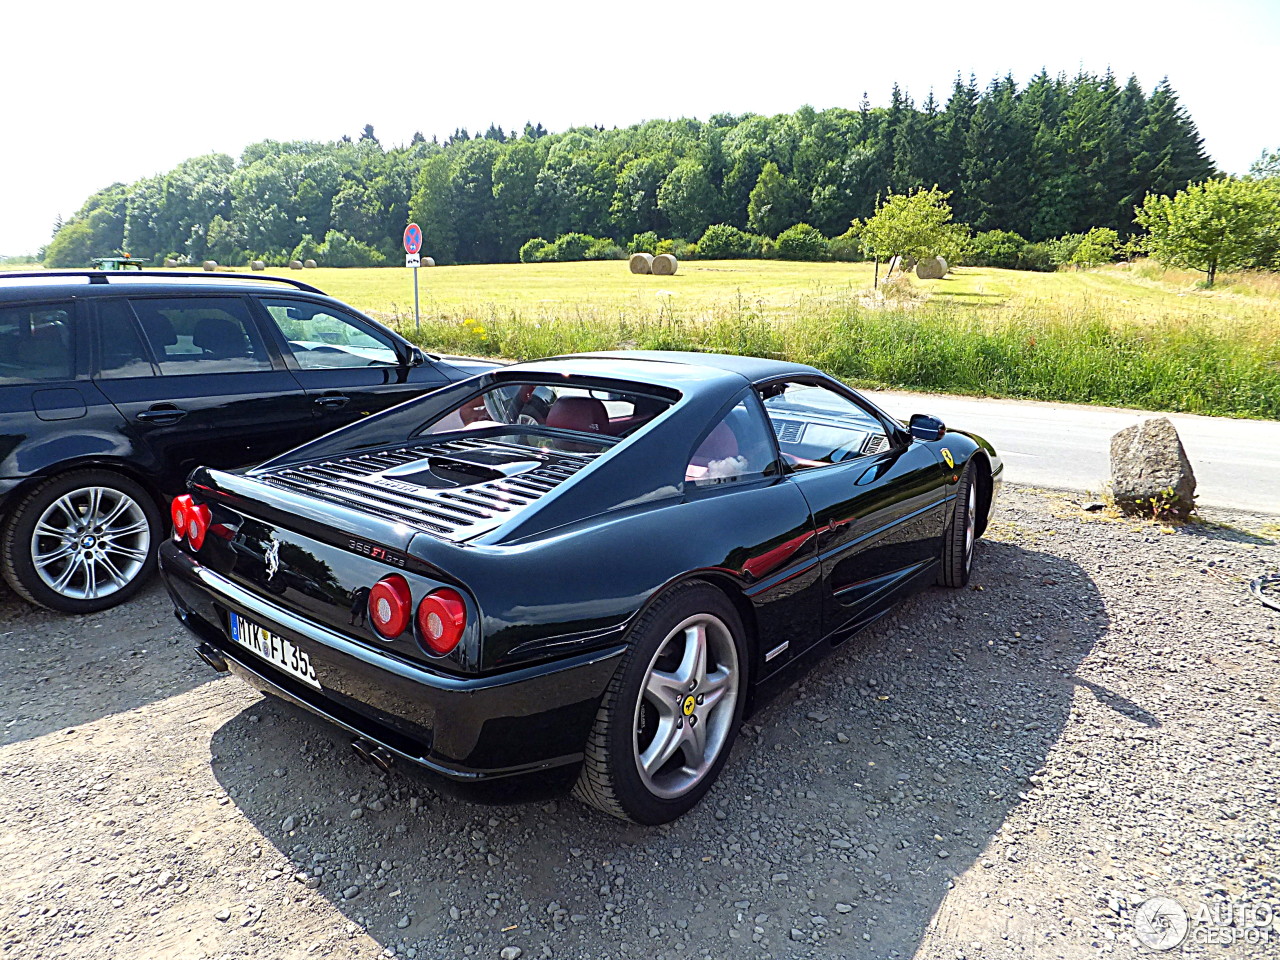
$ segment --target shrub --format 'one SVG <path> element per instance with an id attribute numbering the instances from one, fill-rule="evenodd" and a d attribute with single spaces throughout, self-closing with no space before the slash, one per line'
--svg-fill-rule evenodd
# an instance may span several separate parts
<path id="1" fill-rule="evenodd" d="M 1042 272 L 1052 272 L 1057 268 L 1053 258 L 1054 250 L 1052 241 L 1040 241 L 1042 242 L 1027 243 L 1020 254 L 1017 263 L 1017 269 Z"/>
<path id="2" fill-rule="evenodd" d="M 617 260 L 624 259 L 627 255 L 623 248 L 616 243 L 612 238 L 598 238 L 591 243 L 585 254 L 585 260 Z"/>
<path id="3" fill-rule="evenodd" d="M 1095 227 L 1082 237 L 1070 260 L 1071 264 L 1084 267 L 1101 265 L 1115 260 L 1119 246 L 1119 238 L 1115 229 L 1104 227 Z"/>
<path id="4" fill-rule="evenodd" d="M 1022 236 L 1013 231 L 997 230 L 990 230 L 975 234 L 970 243 L 967 261 L 972 266 L 1012 269 L 1022 268 L 1022 257 L 1029 244 Z"/>
<path id="5" fill-rule="evenodd" d="M 634 234 L 626 249 L 627 255 L 642 252 L 655 254 L 659 239 L 657 233 L 653 231 Z"/>
<path id="6" fill-rule="evenodd" d="M 329 230 L 321 244 L 313 244 L 309 235 L 304 236 L 303 240 L 294 251 L 293 259 L 315 259 L 321 266 L 340 267 L 374 267 L 387 265 L 385 256 L 367 244 L 351 238 L 336 230 Z"/>
<path id="7" fill-rule="evenodd" d="M 760 237 L 726 224 L 715 224 L 707 227 L 698 243 L 700 254 L 704 259 L 743 259 L 759 257 L 761 252 Z"/>
<path id="8" fill-rule="evenodd" d="M 552 259 L 553 245 L 541 237 L 536 237 L 528 240 L 520 247 L 519 258 L 522 263 L 532 263 L 545 262 Z"/>
<path id="9" fill-rule="evenodd" d="M 591 245 L 596 242 L 596 238 L 586 234 L 573 232 L 561 235 L 555 242 L 552 258 L 558 262 L 566 262 L 581 261 L 587 258 L 587 252 Z"/>
<path id="10" fill-rule="evenodd" d="M 827 242 L 828 255 L 831 260 L 847 262 L 865 261 L 868 256 L 862 244 L 857 229 L 852 227 L 844 233 L 831 239 Z"/>
<path id="11" fill-rule="evenodd" d="M 799 223 L 781 232 L 776 241 L 776 255 L 779 259 L 803 261 L 817 261 L 827 258 L 827 240 L 819 230 L 805 223 Z"/>
<path id="12" fill-rule="evenodd" d="M 1048 247 L 1050 259 L 1055 267 L 1063 266 L 1071 262 L 1084 238 L 1084 234 L 1067 234 L 1059 238 L 1045 241 Z"/>

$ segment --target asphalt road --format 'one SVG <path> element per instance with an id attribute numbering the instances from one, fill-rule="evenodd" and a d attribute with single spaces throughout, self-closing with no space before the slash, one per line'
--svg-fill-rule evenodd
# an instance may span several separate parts
<path id="1" fill-rule="evenodd" d="M 1111 435 L 1142 418 L 1165 415 L 1174 422 L 1197 477 L 1199 504 L 1280 515 L 1280 422 L 1221 418 L 1080 405 L 884 391 L 867 393 L 888 412 L 904 419 L 917 412 L 940 416 L 948 426 L 975 431 L 993 444 L 1005 459 L 1008 481 L 1058 489 L 1100 492 L 1109 476 L 1109 447 Z"/>

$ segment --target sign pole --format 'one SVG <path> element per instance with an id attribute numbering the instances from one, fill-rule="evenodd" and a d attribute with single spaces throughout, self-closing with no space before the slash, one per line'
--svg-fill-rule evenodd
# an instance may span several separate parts
<path id="1" fill-rule="evenodd" d="M 420 252 L 423 240 L 421 228 L 415 223 L 410 223 L 405 229 L 403 237 L 404 248 L 406 253 L 406 267 L 412 268 L 413 274 L 415 313 L 415 334 L 420 333 L 420 310 L 418 272 L 421 263 Z"/>

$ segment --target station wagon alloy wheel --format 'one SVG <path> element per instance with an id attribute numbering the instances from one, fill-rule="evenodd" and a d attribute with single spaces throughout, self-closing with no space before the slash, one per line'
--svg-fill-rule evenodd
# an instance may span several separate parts
<path id="1" fill-rule="evenodd" d="M 38 519 L 31 541 L 31 553 L 34 566 L 42 581 L 57 593 L 68 598 L 93 600 L 115 594 L 136 578 L 147 558 L 151 547 L 149 525 L 140 505 L 120 490 L 95 486 L 72 491 L 54 501 Z"/>
<path id="2" fill-rule="evenodd" d="M 635 711 L 634 754 L 640 778 L 652 794 L 669 800 L 687 793 L 705 777 L 725 744 L 739 692 L 739 673 L 736 647 L 724 623 L 710 614 L 699 614 L 684 621 L 668 636 L 651 661 Z"/>
<path id="3" fill-rule="evenodd" d="M 4 530 L 2 559 L 5 578 L 16 591 L 30 601 L 62 612 L 87 613 L 116 604 L 138 588 L 154 566 L 154 543 L 159 531 L 159 518 L 152 498 L 136 482 L 107 470 L 85 470 L 58 476 L 34 489 L 17 508 Z"/>

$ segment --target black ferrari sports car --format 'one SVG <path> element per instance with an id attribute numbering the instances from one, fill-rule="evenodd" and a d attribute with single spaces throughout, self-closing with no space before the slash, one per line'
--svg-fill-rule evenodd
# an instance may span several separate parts
<path id="1" fill-rule="evenodd" d="M 159 555 L 178 618 L 198 637 L 198 653 L 209 665 L 319 714 L 353 734 L 356 752 L 383 768 L 406 762 L 492 800 L 565 789 L 608 814 L 650 825 L 675 819 L 696 804 L 720 773 L 743 717 L 803 669 L 887 611 L 895 599 L 919 584 L 964 585 L 1002 480 L 1003 464 L 989 443 L 918 414 L 906 426 L 812 366 L 702 353 L 620 352 L 552 358 L 493 370 L 378 414 L 246 471 L 196 470 L 172 508 L 174 533 Z"/>

